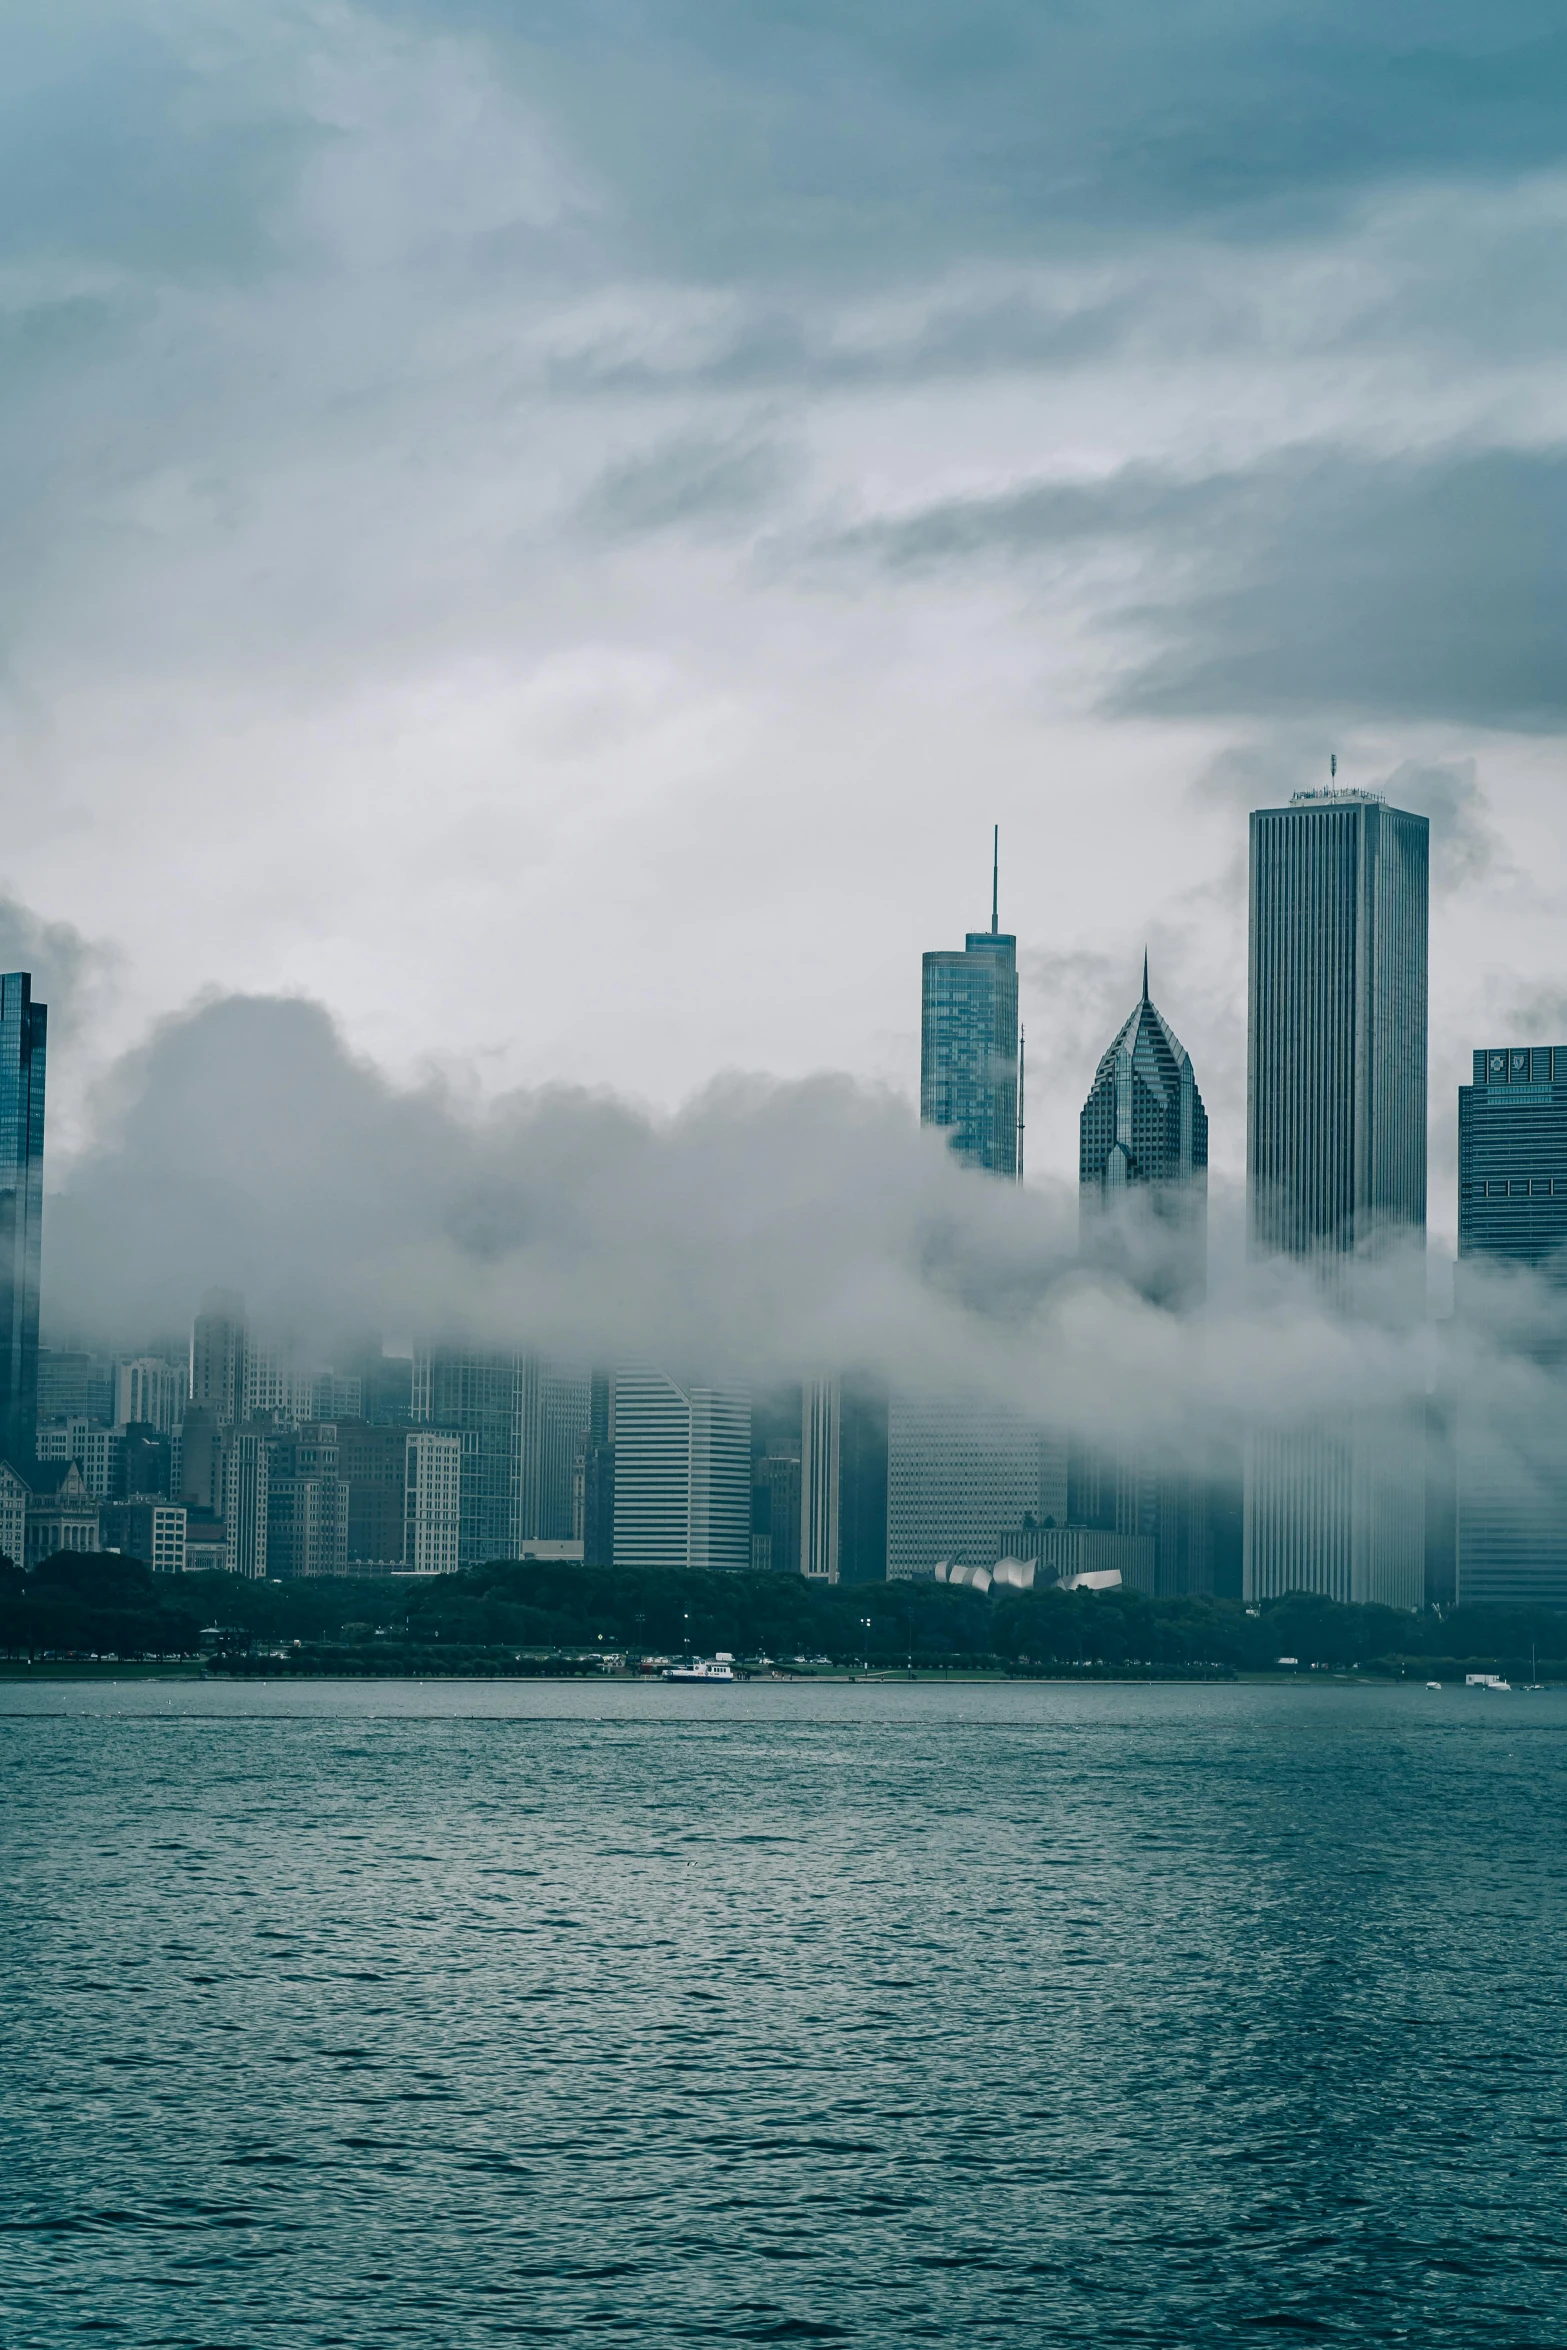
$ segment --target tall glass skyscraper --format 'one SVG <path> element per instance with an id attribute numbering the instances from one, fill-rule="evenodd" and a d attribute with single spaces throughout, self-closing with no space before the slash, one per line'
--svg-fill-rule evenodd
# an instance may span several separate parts
<path id="1" fill-rule="evenodd" d="M 38 1355 L 47 1018 L 46 1006 L 31 1001 L 31 974 L 16 972 L 0 976 L 0 1453 L 28 1479 L 36 1458 Z"/>
<path id="2" fill-rule="evenodd" d="M 1165 1248 L 1143 1250 L 1145 1279 L 1159 1292 L 1161 1302 L 1189 1303 L 1201 1296 L 1205 1280 L 1208 1122 L 1189 1054 L 1149 998 L 1146 956 L 1141 998 L 1101 1058 L 1080 1118 L 1080 1198 L 1086 1242 L 1094 1242 L 1117 1203 L 1145 1202 Z"/>
<path id="3" fill-rule="evenodd" d="M 1199 1302 L 1205 1289 L 1208 1143 L 1207 1119 L 1189 1055 L 1150 999 L 1145 955 L 1141 998 L 1101 1058 L 1080 1119 L 1080 1203 L 1085 1251 L 1113 1267 L 1157 1303 L 1178 1308 Z M 1154 1588 L 1160 1596 L 1187 1596 L 1212 1590 L 1213 1572 L 1205 1463 L 1158 1457 L 1146 1447 L 1114 1446 L 1090 1453 L 1073 1445 L 1070 1522 L 1153 1542 Z"/>
<path id="4" fill-rule="evenodd" d="M 572 1539 L 574 1471 L 589 1426 L 589 1374 L 530 1354 L 439 1348 L 415 1357 L 412 1421 L 461 1435 L 461 1559 L 464 1566 L 518 1558 L 528 1541 Z"/>
<path id="5" fill-rule="evenodd" d="M 967 933 L 964 951 L 928 951 L 923 958 L 921 1057 L 921 1123 L 947 1130 L 953 1150 L 969 1163 L 1014 1180 L 1020 1176 L 1018 991 L 1015 935 L 998 933 L 998 875 L 993 868 L 992 924 L 988 932 Z"/>
<path id="6" fill-rule="evenodd" d="M 1250 1240 L 1253 1257 L 1290 1256 L 1318 1266 L 1332 1302 L 1350 1302 L 1353 1270 L 1402 1251 L 1410 1311 L 1422 1309 L 1426 1192 L 1428 822 L 1369 793 L 1336 790 L 1296 794 L 1288 806 L 1251 815 L 1247 1150 Z M 1244 1590 L 1254 1600 L 1301 1588 L 1342 1600 L 1419 1607 L 1424 1593 L 1422 1430 L 1391 1404 L 1387 1413 L 1332 1414 L 1306 1427 L 1255 1430 L 1247 1443 Z"/>
<path id="7" fill-rule="evenodd" d="M 1456 1430 L 1456 1596 L 1460 1602 L 1527 1602 L 1567 1607 L 1567 1472 L 1560 1435 L 1560 1384 L 1567 1362 L 1562 1315 L 1552 1298 L 1567 1281 L 1567 1049 L 1511 1045 L 1475 1051 L 1472 1083 L 1459 1091 L 1459 1189 L 1457 1309 L 1460 1316 L 1483 1311 L 1473 1278 L 1489 1268 L 1534 1271 L 1543 1286 L 1497 1304 L 1517 1308 L 1506 1336 L 1516 1372 L 1505 1384 L 1478 1380 L 1459 1401 Z M 1531 1360 L 1539 1376 L 1533 1387 L 1515 1374 Z"/>

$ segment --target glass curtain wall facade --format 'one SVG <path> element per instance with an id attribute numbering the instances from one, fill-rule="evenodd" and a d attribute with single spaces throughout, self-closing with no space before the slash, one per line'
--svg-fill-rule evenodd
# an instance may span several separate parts
<path id="1" fill-rule="evenodd" d="M 588 1434 L 589 1376 L 524 1353 L 435 1349 L 416 1358 L 413 1380 L 412 1420 L 462 1437 L 461 1492 L 463 1566 L 519 1557 L 525 1541 L 573 1539 L 575 1462 Z"/>
<path id="2" fill-rule="evenodd" d="M 1145 957 L 1141 999 L 1104 1053 L 1080 1116 L 1080 1211 L 1085 1254 L 1109 1263 L 1156 1303 L 1179 1310 L 1200 1302 L 1206 1285 L 1208 1123 L 1190 1056 L 1150 998 Z M 1100 1448 L 1092 1454 L 1080 1446 L 1073 1449 L 1069 1518 L 1073 1525 L 1148 1540 L 1154 1565 L 1152 1587 L 1159 1596 L 1188 1596 L 1212 1591 L 1213 1573 L 1206 1464 L 1159 1457 L 1146 1448 Z"/>
<path id="3" fill-rule="evenodd" d="M 1013 1180 L 1019 1175 L 1019 1034 L 1015 936 L 992 932 L 967 934 L 964 951 L 928 951 L 923 958 L 921 1049 L 921 1124 L 946 1130 L 954 1153 L 968 1163 Z"/>
<path id="4" fill-rule="evenodd" d="M 1316 1268 L 1334 1305 L 1352 1302 L 1356 1269 L 1380 1260 L 1384 1279 L 1402 1278 L 1411 1317 L 1423 1309 L 1426 1159 L 1428 821 L 1362 792 L 1297 793 L 1288 806 L 1251 814 L 1247 1141 L 1249 1237 L 1252 1258 L 1292 1257 Z M 1243 1588 L 1252 1602 L 1301 1588 L 1341 1600 L 1418 1608 L 1425 1594 L 1423 1424 L 1390 1410 L 1325 1416 L 1309 1425 L 1255 1433 L 1247 1440 Z"/>
<path id="5" fill-rule="evenodd" d="M 38 1354 L 47 1029 L 47 1007 L 32 1002 L 30 973 L 14 972 L 0 976 L 0 1453 L 26 1478 L 34 1459 L 38 1413 Z"/>
<path id="6" fill-rule="evenodd" d="M 1455 1302 L 1459 1316 L 1501 1315 L 1515 1363 L 1534 1367 L 1535 1379 L 1513 1379 L 1504 1394 L 1479 1381 L 1459 1399 L 1456 1415 L 1456 1595 L 1460 1603 L 1508 1602 L 1567 1607 L 1567 1451 L 1562 1442 L 1562 1384 L 1567 1368 L 1561 1293 L 1567 1282 L 1567 1048 L 1507 1045 L 1474 1052 L 1472 1083 L 1459 1091 L 1459 1260 Z M 1486 1273 L 1534 1275 L 1534 1283 L 1501 1283 L 1493 1300 L 1481 1293 Z"/>

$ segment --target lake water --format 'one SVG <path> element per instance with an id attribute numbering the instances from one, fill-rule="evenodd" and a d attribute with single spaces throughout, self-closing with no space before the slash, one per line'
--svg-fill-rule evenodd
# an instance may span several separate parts
<path id="1" fill-rule="evenodd" d="M 501 1684 L 220 1685 L 2 1684 L 5 2091 L 0 2137 L 0 2339 L 12 2350 L 92 2338 L 137 2345 L 463 2346 L 558 2341 L 1229 2345 L 1304 2333 L 1469 2350 L 1567 2341 L 1567 2008 L 1567 1696 L 1331 1687 L 657 1687 Z"/>

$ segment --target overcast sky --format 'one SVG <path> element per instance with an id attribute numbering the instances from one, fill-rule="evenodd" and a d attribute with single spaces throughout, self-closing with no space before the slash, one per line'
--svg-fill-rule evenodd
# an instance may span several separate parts
<path id="1" fill-rule="evenodd" d="M 4 956 L 33 962 L 63 1013 L 51 1075 L 61 1143 L 79 1134 L 94 1075 L 202 991 L 309 994 L 396 1080 L 439 1066 L 461 1091 L 580 1081 L 671 1108 L 723 1069 L 917 1083 L 919 956 L 987 918 L 991 822 L 1003 827 L 1002 919 L 1021 940 L 1034 1168 L 1067 1172 L 1093 1062 L 1133 1000 L 1146 939 L 1156 997 L 1194 1055 L 1221 1174 L 1242 1164 L 1245 811 L 1327 776 L 1377 785 L 1434 817 L 1432 1226 L 1451 1228 L 1453 1093 L 1477 1041 L 1567 1036 L 1559 909 L 1567 857 L 1562 573 L 1567 569 L 1567 18 L 1546 0 L 880 0 L 231 5 L 225 0 L 27 0 L 9 13 L 0 115 L 0 734 Z"/>

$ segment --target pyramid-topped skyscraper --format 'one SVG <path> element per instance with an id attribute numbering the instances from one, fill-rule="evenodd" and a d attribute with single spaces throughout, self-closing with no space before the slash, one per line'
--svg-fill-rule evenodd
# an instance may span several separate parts
<path id="1" fill-rule="evenodd" d="M 1086 1240 L 1118 1203 L 1145 1209 L 1151 1281 L 1168 1302 L 1187 1302 L 1203 1288 L 1206 1252 L 1207 1118 L 1189 1054 L 1150 998 L 1145 954 L 1141 997 L 1102 1057 L 1080 1119 L 1080 1193 Z"/>
<path id="2" fill-rule="evenodd" d="M 1205 1290 L 1208 1122 L 1189 1055 L 1150 998 L 1146 954 L 1141 997 L 1101 1058 L 1080 1122 L 1080 1199 L 1084 1253 L 1126 1280 L 1157 1304 L 1178 1309 L 1198 1302 Z M 1170 1457 L 1137 1443 L 1073 1446 L 1069 1490 L 1070 1521 L 1148 1541 L 1155 1566 L 1149 1588 L 1161 1596 L 1188 1596 L 1213 1589 L 1213 1560 L 1206 1462 Z"/>

